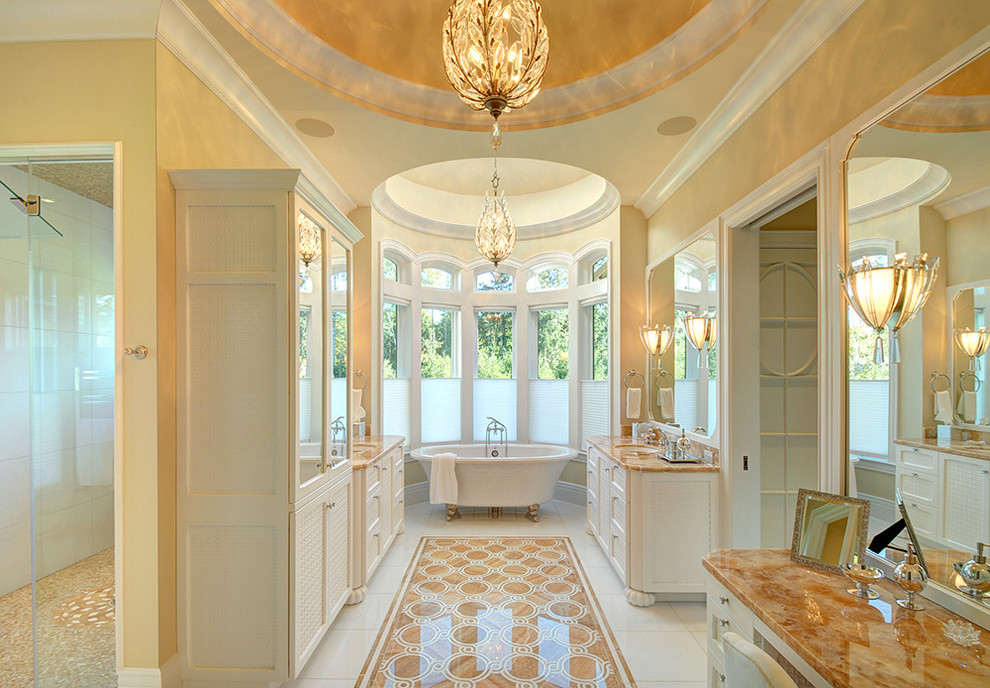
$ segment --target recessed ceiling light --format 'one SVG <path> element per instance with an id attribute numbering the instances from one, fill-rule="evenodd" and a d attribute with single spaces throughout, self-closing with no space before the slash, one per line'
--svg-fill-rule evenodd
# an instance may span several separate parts
<path id="1" fill-rule="evenodd" d="M 687 116 L 679 116 L 667 120 L 661 123 L 657 128 L 658 133 L 665 136 L 676 136 L 688 132 L 696 126 L 697 122 L 694 118 Z"/>
<path id="2" fill-rule="evenodd" d="M 335 132 L 334 128 L 329 123 L 313 118 L 301 118 L 295 122 L 296 128 L 301 132 L 309 136 L 321 138 L 325 138 L 333 136 Z"/>

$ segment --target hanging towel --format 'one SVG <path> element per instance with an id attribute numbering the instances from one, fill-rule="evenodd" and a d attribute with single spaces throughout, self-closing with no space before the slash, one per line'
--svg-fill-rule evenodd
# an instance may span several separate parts
<path id="1" fill-rule="evenodd" d="M 970 423 L 975 422 L 977 409 L 977 394 L 974 390 L 964 391 L 960 392 L 957 410 L 963 421 Z"/>
<path id="2" fill-rule="evenodd" d="M 658 391 L 658 404 L 661 416 L 661 420 L 666 421 L 674 421 L 674 393 L 672 387 L 661 387 Z"/>
<path id="3" fill-rule="evenodd" d="M 953 420 L 951 399 L 949 390 L 935 391 L 934 405 L 935 421 L 946 424 L 952 424 Z"/>
<path id="4" fill-rule="evenodd" d="M 362 406 L 362 401 L 363 389 L 356 389 L 352 388 L 352 401 L 353 421 L 359 421 L 363 420 L 365 416 L 365 412 Z"/>
<path id="5" fill-rule="evenodd" d="M 431 463 L 430 488 L 430 504 L 457 504 L 458 494 L 458 489 L 455 471 L 456 461 L 456 455 L 452 453 L 441 453 L 432 457 Z"/>
<path id="6" fill-rule="evenodd" d="M 626 398 L 626 417 L 629 419 L 638 419 L 641 414 L 641 406 L 642 392 L 641 388 L 628 388 Z"/>

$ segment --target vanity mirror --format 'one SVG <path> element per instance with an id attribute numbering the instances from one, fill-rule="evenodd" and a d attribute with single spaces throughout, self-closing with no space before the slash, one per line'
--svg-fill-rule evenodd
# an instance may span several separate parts
<path id="1" fill-rule="evenodd" d="M 651 419 L 658 422 L 675 423 L 686 430 L 713 437 L 717 426 L 717 382 L 719 365 L 716 352 L 718 294 L 715 237 L 709 232 L 700 236 L 689 245 L 648 268 L 648 309 L 650 324 L 661 328 L 670 327 L 673 335 L 671 344 L 665 353 L 651 359 L 647 408 Z M 693 337 L 689 337 L 688 327 L 692 329 Z"/>
<path id="2" fill-rule="evenodd" d="M 843 564 L 857 563 L 864 560 L 870 505 L 866 500 L 814 491 L 800 488 L 798 495 L 791 551 L 791 560 L 805 565 L 841 573 Z"/>
<path id="3" fill-rule="evenodd" d="M 325 263 L 323 256 L 326 246 L 326 232 L 307 215 L 300 212 L 297 219 L 298 242 L 297 246 L 298 258 L 298 405 L 299 467 L 298 476 L 300 488 L 321 477 L 325 469 L 323 451 L 324 444 L 326 387 L 325 380 L 325 353 L 324 338 L 326 317 L 325 278 Z"/>
<path id="4" fill-rule="evenodd" d="M 990 54 L 984 52 L 862 132 L 847 163 L 848 264 L 869 260 L 873 266 L 890 265 L 897 253 L 905 253 L 909 262 L 922 253 L 939 259 L 939 275 L 925 309 L 899 333 L 900 363 L 874 363 L 872 331 L 850 312 L 848 316 L 847 444 L 849 493 L 871 501 L 870 535 L 875 535 L 905 514 L 930 571 L 932 584 L 924 593 L 956 598 L 953 564 L 970 559 L 980 537 L 990 536 L 990 447 L 982 442 L 990 436 L 990 424 L 980 425 L 987 414 L 986 364 L 990 361 L 972 334 L 960 341 L 953 331 L 977 331 L 986 324 L 984 313 L 990 302 L 990 240 L 990 105 Z M 951 408 L 936 419 L 935 391 L 945 389 L 944 375 L 951 379 Z M 908 538 L 905 533 L 894 545 L 905 548 Z"/>

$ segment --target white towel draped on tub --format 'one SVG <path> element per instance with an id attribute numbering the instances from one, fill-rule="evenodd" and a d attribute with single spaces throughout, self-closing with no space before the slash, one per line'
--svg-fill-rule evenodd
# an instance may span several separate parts
<path id="1" fill-rule="evenodd" d="M 674 421 L 674 392 L 672 387 L 661 387 L 658 391 L 658 404 L 661 416 L 661 420 L 666 421 Z"/>
<path id="2" fill-rule="evenodd" d="M 641 414 L 641 406 L 642 390 L 639 388 L 628 388 L 626 398 L 626 417 L 630 419 L 638 419 Z"/>
<path id="3" fill-rule="evenodd" d="M 455 475 L 456 455 L 448 452 L 435 455 L 431 460 L 430 493 L 430 504 L 457 504 L 458 494 L 457 480 Z"/>
<path id="4" fill-rule="evenodd" d="M 935 391 L 934 406 L 934 410 L 935 414 L 934 419 L 945 424 L 951 424 L 953 421 L 952 406 L 950 394 L 949 390 Z"/>

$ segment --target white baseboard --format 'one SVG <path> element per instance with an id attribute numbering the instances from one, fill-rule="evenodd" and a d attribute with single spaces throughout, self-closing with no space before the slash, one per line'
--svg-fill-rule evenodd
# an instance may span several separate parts
<path id="1" fill-rule="evenodd" d="M 555 486 L 554 499 L 585 507 L 586 501 L 586 486 L 561 481 Z M 429 501 L 429 485 L 427 481 L 412 484 L 405 486 L 405 495 L 406 505 L 412 505 Z"/>
<path id="2" fill-rule="evenodd" d="M 118 670 L 118 688 L 181 688 L 181 669 L 178 653 L 164 663 L 161 668 L 148 668 L 126 667 Z"/>

